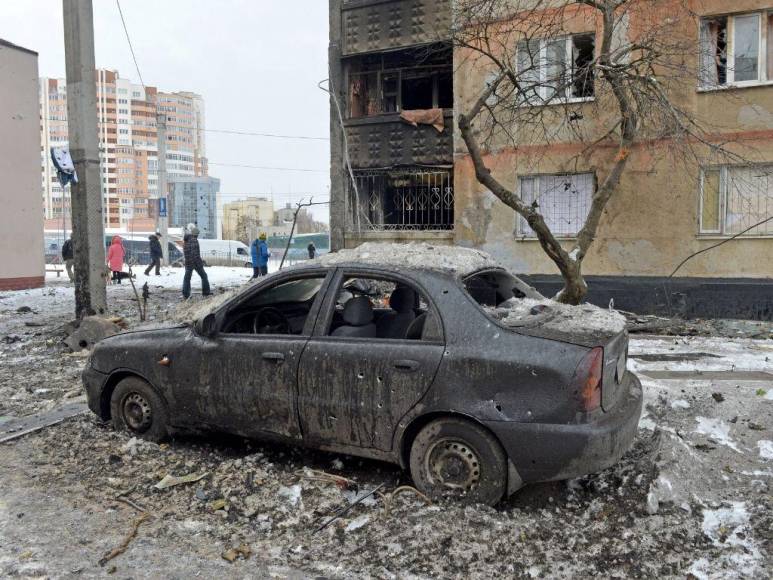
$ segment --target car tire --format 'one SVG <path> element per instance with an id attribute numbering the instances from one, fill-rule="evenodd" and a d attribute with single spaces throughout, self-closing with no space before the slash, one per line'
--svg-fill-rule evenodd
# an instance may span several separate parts
<path id="1" fill-rule="evenodd" d="M 159 443 L 168 437 L 168 411 L 164 402 L 158 393 L 145 381 L 137 377 L 128 377 L 119 382 L 112 394 L 110 406 L 113 425 L 116 430 L 128 432 L 135 436 Z"/>
<path id="2" fill-rule="evenodd" d="M 410 470 L 414 483 L 419 490 L 434 499 L 448 498 L 468 503 L 496 504 L 505 494 L 507 477 L 507 458 L 500 444 L 486 429 L 475 423 L 462 419 L 450 417 L 435 420 L 421 429 L 413 441 L 410 452 Z"/>

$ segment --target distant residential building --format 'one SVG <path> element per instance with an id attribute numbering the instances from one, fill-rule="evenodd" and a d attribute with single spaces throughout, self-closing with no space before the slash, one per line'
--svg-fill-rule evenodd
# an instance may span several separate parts
<path id="1" fill-rule="evenodd" d="M 169 179 L 169 227 L 184 227 L 189 223 L 196 223 L 200 232 L 200 237 L 206 239 L 218 239 L 217 222 L 217 198 L 220 187 L 220 180 L 212 177 L 177 176 Z"/>
<path id="2" fill-rule="evenodd" d="M 156 119 L 158 112 L 167 115 L 167 142 L 166 155 L 168 180 L 181 176 L 204 176 L 208 174 L 204 131 L 205 109 L 202 97 L 192 92 L 160 92 L 156 87 L 139 85 L 120 77 L 117 71 L 98 69 L 97 74 L 97 109 L 105 227 L 128 230 L 151 230 L 155 228 L 157 211 L 157 198 L 164 195 L 158 189 L 158 144 Z M 44 213 L 47 229 L 70 229 L 70 215 L 69 188 L 63 192 L 50 159 L 50 147 L 68 146 L 66 79 L 41 78 L 39 83 L 41 148 L 40 153 Z"/>
<path id="3" fill-rule="evenodd" d="M 247 198 L 223 204 L 222 209 L 222 239 L 240 240 L 242 241 L 254 239 L 260 232 L 274 224 L 274 210 L 273 201 L 267 197 L 247 197 Z"/>
<path id="4" fill-rule="evenodd" d="M 36 52 L 15 45 L 0 39 L 0 123 L 0 175 L 2 179 L 2 199 L 3 207 L 0 213 L 0 290 L 22 289 L 42 286 L 44 282 L 43 224 L 39 204 L 39 122 L 36 103 L 36 81 L 38 74 L 38 56 Z"/>

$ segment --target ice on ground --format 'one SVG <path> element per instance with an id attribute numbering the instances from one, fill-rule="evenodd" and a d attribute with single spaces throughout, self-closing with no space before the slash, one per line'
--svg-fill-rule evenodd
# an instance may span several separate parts
<path id="1" fill-rule="evenodd" d="M 713 510 L 703 509 L 702 531 L 712 542 L 715 546 L 723 549 L 724 553 L 718 558 L 696 560 L 689 570 L 698 578 L 714 578 L 722 570 L 730 569 L 743 570 L 744 574 L 753 577 L 762 570 L 759 562 L 762 556 L 754 540 L 750 523 L 750 518 L 745 502 L 730 502 L 728 507 L 723 507 Z"/>
<path id="2" fill-rule="evenodd" d="M 347 532 L 351 532 L 360 528 L 366 525 L 370 520 L 370 515 L 363 515 L 353 520 L 346 526 L 345 531 Z"/>
<path id="3" fill-rule="evenodd" d="M 719 418 L 709 418 L 698 416 L 694 419 L 696 419 L 698 426 L 695 432 L 707 436 L 714 441 L 718 443 L 726 446 L 740 453 L 741 451 L 730 436 L 730 426 Z"/>
<path id="4" fill-rule="evenodd" d="M 349 249 L 323 255 L 316 259 L 318 263 L 328 266 L 350 262 L 391 267 L 397 269 L 411 268 L 418 269 L 434 269 L 454 272 L 460 275 L 466 275 L 485 268 L 500 267 L 498 263 L 486 253 L 477 250 L 455 246 L 437 246 L 424 243 L 412 243 L 408 244 L 367 242 L 354 249 Z"/>
<path id="5" fill-rule="evenodd" d="M 761 458 L 768 460 L 773 460 L 773 441 L 767 440 L 761 440 L 757 442 L 757 446 L 759 449 L 759 454 Z"/>
<path id="6" fill-rule="evenodd" d="M 687 401 L 682 399 L 678 399 L 671 402 L 671 408 L 674 409 L 689 409 L 690 405 Z"/>
<path id="7" fill-rule="evenodd" d="M 563 304 L 547 298 L 540 299 L 524 298 L 513 298 L 504 302 L 494 309 L 490 309 L 491 314 L 503 324 L 514 328 L 538 325 L 542 328 L 559 331 L 566 333 L 593 333 L 602 332 L 612 334 L 617 334 L 625 330 L 626 320 L 624 316 L 617 311 L 601 308 L 590 304 L 574 305 Z"/>
<path id="8" fill-rule="evenodd" d="M 664 502 L 674 502 L 676 498 L 671 481 L 665 477 L 661 475 L 658 479 L 652 482 L 647 496 L 646 505 L 647 512 L 651 515 L 657 513 L 660 504 Z"/>
<path id="9" fill-rule="evenodd" d="M 300 483 L 289 487 L 283 486 L 279 488 L 278 494 L 282 497 L 286 498 L 290 504 L 290 505 L 295 506 L 298 504 L 301 498 L 301 493 L 302 489 Z"/>

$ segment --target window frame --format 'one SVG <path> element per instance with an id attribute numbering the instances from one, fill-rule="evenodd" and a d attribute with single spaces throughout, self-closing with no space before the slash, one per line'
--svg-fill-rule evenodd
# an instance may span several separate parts
<path id="1" fill-rule="evenodd" d="M 541 173 L 517 175 L 518 195 L 523 202 L 522 187 L 523 180 L 528 179 L 534 179 L 538 180 L 547 177 L 559 177 L 589 175 L 592 179 L 592 188 L 590 195 L 588 209 L 590 212 L 590 206 L 594 195 L 598 188 L 598 182 L 596 172 L 591 170 L 572 173 Z M 538 241 L 537 235 L 527 224 L 523 227 L 525 220 L 520 214 L 516 214 L 516 235 L 520 241 Z M 554 236 L 560 240 L 575 240 L 583 226 L 580 226 L 579 230 L 573 234 L 556 234 L 554 231 Z M 541 214 L 546 217 L 544 213 Z"/>
<path id="2" fill-rule="evenodd" d="M 314 334 L 321 310 L 325 302 L 331 281 L 335 276 L 335 270 L 318 268 L 279 275 L 269 275 L 244 292 L 238 294 L 224 304 L 214 312 L 216 319 L 217 337 L 235 337 L 256 339 L 301 338 L 309 339 Z M 251 300 L 261 292 L 298 279 L 317 278 L 322 277 L 322 284 L 316 297 L 310 309 L 301 334 L 263 334 L 228 332 L 223 331 L 229 313 L 243 304 Z"/>
<path id="3" fill-rule="evenodd" d="M 399 343 L 417 345 L 446 345 L 446 334 L 443 320 L 438 308 L 427 289 L 416 278 L 409 278 L 394 272 L 354 266 L 343 266 L 336 269 L 336 273 L 331 279 L 328 286 L 326 299 L 321 308 L 312 335 L 313 339 L 321 339 L 334 342 L 349 342 L 353 340 L 366 343 L 389 344 Z M 407 285 L 419 294 L 421 299 L 425 300 L 428 306 L 427 313 L 435 317 L 439 336 L 436 340 L 426 338 L 423 336 L 419 339 L 367 337 L 335 336 L 330 335 L 330 327 L 333 321 L 338 294 L 345 280 L 354 277 L 369 278 Z"/>
<path id="4" fill-rule="evenodd" d="M 701 16 L 698 20 L 698 92 L 704 92 L 761 86 L 773 84 L 773 77 L 768 78 L 768 52 L 767 47 L 773 40 L 768 34 L 768 19 L 773 16 L 773 9 L 764 9 L 730 13 L 720 13 Z M 724 84 L 711 84 L 704 82 L 702 69 L 704 41 L 703 34 L 703 28 L 704 22 L 723 17 L 727 19 L 726 32 L 726 56 L 725 71 L 726 79 Z M 748 80 L 740 81 L 735 80 L 736 19 L 750 16 L 758 16 L 757 78 Z"/>
<path id="5" fill-rule="evenodd" d="M 727 231 L 727 216 L 729 188 L 729 174 L 732 169 L 751 169 L 758 168 L 767 172 L 773 177 L 773 162 L 748 165 L 716 165 L 701 167 L 698 207 L 698 237 L 712 237 L 750 239 L 760 238 L 769 239 L 773 238 L 773 233 L 754 233 L 740 234 Z M 704 229 L 702 221 L 703 217 L 704 191 L 706 173 L 712 171 L 719 171 L 719 219 L 718 229 Z"/>
<path id="6" fill-rule="evenodd" d="M 570 95 L 574 82 L 574 65 L 572 56 L 574 52 L 573 38 L 583 36 L 591 36 L 593 40 L 594 59 L 596 55 L 596 31 L 586 31 L 548 38 L 536 38 L 517 41 L 515 53 L 515 66 L 516 74 L 521 75 L 518 64 L 521 45 L 537 41 L 540 46 L 538 60 L 536 65 L 539 76 L 536 93 L 539 102 L 529 102 L 529 95 L 523 93 L 515 96 L 523 101 L 518 106 L 527 107 L 590 102 L 594 102 L 596 97 L 595 82 L 595 76 L 593 80 L 593 95 L 584 97 L 575 97 Z M 547 91 L 554 89 L 549 86 L 547 74 L 548 66 L 547 54 L 549 45 L 560 41 L 564 41 L 564 74 L 569 76 L 563 82 L 564 94 L 547 98 Z"/>

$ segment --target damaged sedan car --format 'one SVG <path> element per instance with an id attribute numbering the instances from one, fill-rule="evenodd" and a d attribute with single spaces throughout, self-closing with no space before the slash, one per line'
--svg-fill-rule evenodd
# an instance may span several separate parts
<path id="1" fill-rule="evenodd" d="M 159 440 L 177 432 L 222 431 L 252 438 L 270 439 L 396 463 L 408 470 L 417 488 L 428 495 L 492 504 L 528 483 L 565 479 L 592 473 L 613 465 L 632 444 L 641 412 L 642 392 L 638 379 L 626 368 L 628 339 L 622 315 L 589 305 L 568 307 L 545 298 L 480 251 L 415 244 L 367 244 L 286 269 L 218 297 L 184 306 L 182 314 L 164 327 L 125 332 L 97 343 L 83 376 L 91 411 L 136 436 Z"/>

